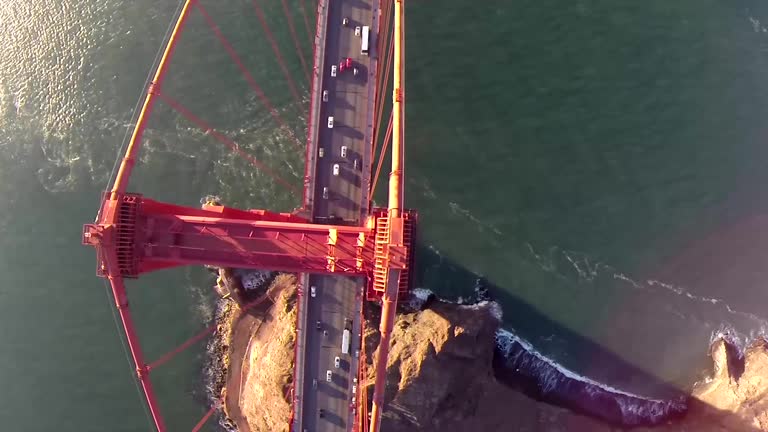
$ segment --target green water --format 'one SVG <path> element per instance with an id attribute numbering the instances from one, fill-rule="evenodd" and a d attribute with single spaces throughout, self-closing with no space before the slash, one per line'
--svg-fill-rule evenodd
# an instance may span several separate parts
<path id="1" fill-rule="evenodd" d="M 542 351 L 579 372 L 631 390 L 653 392 L 646 377 L 669 380 L 685 388 L 697 377 L 711 334 L 726 326 L 742 333 L 760 332 L 765 326 L 765 207 L 768 44 L 768 5 L 760 1 L 592 1 L 434 2 L 416 0 L 407 4 L 407 204 L 421 211 L 418 284 L 449 297 L 468 296 L 480 276 L 505 309 L 505 322 Z M 0 59 L 0 260 L 0 385 L 0 425 L 16 431 L 130 431 L 148 429 L 117 334 L 102 281 L 96 278 L 94 252 L 80 245 L 80 224 L 91 221 L 151 64 L 176 5 L 145 0 L 49 3 L 15 0 L 0 5 L 3 55 Z M 233 205 L 289 211 L 300 201 L 161 104 L 152 120 L 132 189 L 157 199 L 195 206 L 201 196 L 214 192 Z M 303 172 L 303 155 L 273 121 L 197 13 L 192 14 L 164 90 L 298 186 Z M 268 19 L 304 100 L 295 101 L 248 1 L 240 0 L 224 6 L 203 2 L 296 136 L 304 137 L 308 86 L 278 2 L 266 6 Z M 184 269 L 149 275 L 128 287 L 147 358 L 153 360 L 203 327 L 211 312 L 211 281 L 201 269 Z M 200 346 L 156 371 L 154 380 L 170 430 L 189 430 L 205 411 L 199 374 L 204 352 Z M 623 377 L 594 359 L 597 351 L 612 353 L 639 373 Z M 309 39 L 299 12 L 293 16 L 305 59 L 311 59 Z"/>

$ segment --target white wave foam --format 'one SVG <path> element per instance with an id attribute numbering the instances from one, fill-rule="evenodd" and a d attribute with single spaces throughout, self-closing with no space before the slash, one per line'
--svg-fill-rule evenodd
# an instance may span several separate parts
<path id="1" fill-rule="evenodd" d="M 416 288 L 411 291 L 412 295 L 416 298 L 422 301 L 426 302 L 430 296 L 434 294 L 431 290 L 424 288 Z"/>
<path id="2" fill-rule="evenodd" d="M 502 308 L 497 302 L 493 301 L 484 300 L 477 303 L 465 305 L 460 305 L 461 309 L 477 310 L 484 309 L 488 309 L 490 314 L 500 322 L 502 321 L 503 315 Z"/>
<path id="3" fill-rule="evenodd" d="M 416 310 L 420 310 L 430 297 L 435 294 L 431 290 L 424 288 L 416 288 L 411 290 L 411 294 L 409 299 L 408 304 L 410 308 Z"/>
<path id="4" fill-rule="evenodd" d="M 721 339 L 725 341 L 730 345 L 736 348 L 738 355 L 743 358 L 746 348 L 755 341 L 760 340 L 768 340 L 768 329 L 764 327 L 750 331 L 748 334 L 740 332 L 730 324 L 721 324 L 713 331 L 710 337 L 710 347 L 716 340 Z"/>
<path id="5" fill-rule="evenodd" d="M 588 377 L 577 374 L 537 351 L 530 343 L 510 331 L 503 329 L 499 329 L 496 334 L 496 343 L 501 352 L 507 355 L 510 353 L 512 344 L 517 343 L 527 352 L 553 368 L 564 376 L 571 379 L 582 382 L 601 389 L 608 392 L 642 400 L 650 402 L 665 403 L 668 401 L 646 397 L 615 388 L 607 384 L 598 382 Z M 546 386 L 554 386 L 557 377 L 542 377 Z"/>
<path id="6" fill-rule="evenodd" d="M 474 223 L 478 230 L 478 231 L 483 232 L 487 229 L 500 236 L 504 233 L 495 226 L 495 225 L 488 223 L 482 221 L 476 217 L 468 210 L 463 208 L 462 206 L 455 202 L 449 202 L 448 204 L 450 209 L 452 213 L 463 216 L 470 220 L 470 221 Z"/>

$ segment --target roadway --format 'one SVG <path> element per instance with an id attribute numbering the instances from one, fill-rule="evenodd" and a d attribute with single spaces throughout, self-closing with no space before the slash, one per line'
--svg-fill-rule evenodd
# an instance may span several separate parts
<path id="1" fill-rule="evenodd" d="M 370 178 L 370 143 L 375 87 L 375 59 L 374 14 L 378 14 L 378 0 L 337 0 L 328 2 L 326 33 L 320 83 L 315 89 L 319 110 L 319 117 L 315 123 L 317 152 L 313 169 L 312 217 L 315 222 L 341 224 L 362 225 L 367 214 L 368 189 Z M 337 432 L 353 430 L 354 420 L 352 397 L 358 363 L 358 352 L 361 331 L 360 312 L 365 280 L 361 277 L 309 275 L 309 287 L 305 288 L 306 321 L 301 419 L 302 430 L 310 432 Z M 355 35 L 355 26 L 371 26 L 370 56 L 361 55 L 361 38 Z M 350 350 L 348 356 L 341 353 L 342 335 L 345 328 L 351 329 Z M 348 56 L 359 73 L 354 74 L 352 69 L 340 71 L 339 63 Z M 328 116 L 334 116 L 333 128 L 328 128 Z M 347 146 L 347 157 L 341 157 L 341 146 Z M 333 175 L 333 167 L 337 163 L 339 167 L 339 175 Z M 331 65 L 336 65 L 336 77 L 331 76 Z M 328 92 L 328 101 L 323 103 L 323 90 Z M 332 372 L 331 382 L 326 381 L 327 370 Z M 323 190 L 328 187 L 328 199 L 323 199 Z M 337 355 L 340 359 L 340 368 L 334 365 Z M 349 21 L 347 26 L 341 25 L 345 16 Z M 315 286 L 315 297 L 311 295 L 311 286 Z M 319 415 L 321 408 L 324 412 L 323 417 Z M 318 156 L 322 147 L 323 157 Z"/>

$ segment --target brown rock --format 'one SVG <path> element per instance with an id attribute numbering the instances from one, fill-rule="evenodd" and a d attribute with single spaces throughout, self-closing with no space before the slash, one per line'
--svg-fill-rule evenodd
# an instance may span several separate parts
<path id="1" fill-rule="evenodd" d="M 498 382 L 493 375 L 492 360 L 495 333 L 498 323 L 487 307 L 469 307 L 437 302 L 424 311 L 399 315 L 396 322 L 387 370 L 387 385 L 382 430 L 389 432 L 469 432 L 490 431 L 571 432 L 604 432 L 625 430 L 573 412 L 563 408 L 536 401 Z M 695 387 L 689 413 L 683 419 L 653 428 L 634 428 L 635 431 L 688 432 L 749 432 L 768 431 L 768 346 L 764 341 L 754 344 L 747 350 L 741 375 L 739 361 L 721 340 L 713 345 L 711 352 L 714 364 L 713 378 Z M 379 317 L 371 317 L 366 330 L 367 358 L 372 359 L 379 340 L 377 328 Z M 373 388 L 373 367 L 369 359 L 368 369 L 370 377 L 365 388 L 371 396 Z"/>

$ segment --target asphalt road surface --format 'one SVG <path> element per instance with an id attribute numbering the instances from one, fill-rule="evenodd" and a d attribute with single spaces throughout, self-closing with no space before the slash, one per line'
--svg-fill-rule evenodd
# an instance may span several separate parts
<path id="1" fill-rule="evenodd" d="M 374 0 L 337 0 L 329 2 L 324 69 L 319 92 L 328 91 L 328 102 L 321 102 L 318 137 L 318 147 L 323 149 L 323 157 L 318 157 L 315 177 L 314 206 L 314 221 L 320 222 L 329 217 L 339 218 L 348 224 L 359 225 L 364 181 L 364 133 L 369 109 L 373 108 L 369 102 L 368 76 L 370 57 L 360 54 L 361 38 L 355 35 L 355 27 L 370 26 L 373 16 Z M 364 282 L 362 277 L 347 277 L 310 275 L 310 287 L 305 294 L 310 296 L 307 309 L 307 332 L 305 354 L 302 424 L 304 430 L 310 432 L 350 431 L 353 425 L 353 389 L 357 368 L 361 326 L 360 311 Z M 342 354 L 342 337 L 345 327 L 351 330 L 349 355 Z M 346 58 L 352 58 L 353 68 L 359 69 L 356 76 L 351 69 L 341 71 L 338 64 Z M 331 77 L 331 65 L 336 65 L 337 77 Z M 328 116 L 334 116 L 333 128 L 328 128 Z M 342 145 L 347 147 L 346 157 L 341 156 Z M 339 175 L 333 175 L 333 168 L 338 163 Z M 323 190 L 328 187 L 328 199 L 323 199 Z M 369 47 L 373 50 L 376 41 L 372 36 Z M 340 367 L 335 367 L 335 357 L 340 358 Z M 331 382 L 326 380 L 327 371 L 331 371 Z M 347 26 L 341 25 L 345 16 L 349 21 Z M 314 285 L 315 297 L 310 295 Z M 328 223 L 339 224 L 339 220 Z M 320 408 L 324 413 L 321 419 Z"/>
<path id="2" fill-rule="evenodd" d="M 315 202 L 314 217 L 337 216 L 358 226 L 363 183 L 364 135 L 369 107 L 368 76 L 370 57 L 360 54 L 361 38 L 354 35 L 356 26 L 371 25 L 373 0 L 342 0 L 330 2 L 325 54 L 326 58 L 323 74 L 321 91 L 328 91 L 328 101 L 321 104 L 318 139 L 318 147 L 323 149 L 323 157 L 317 159 Z M 358 69 L 358 74 L 354 75 L 353 69 L 341 71 L 338 63 L 347 58 L 351 58 L 353 67 Z M 323 187 L 329 187 L 328 199 L 322 199 Z M 331 77 L 331 65 L 336 65 L 337 77 Z M 334 119 L 333 128 L 328 128 L 328 119 L 331 115 Z M 347 157 L 341 157 L 342 145 L 347 147 Z M 339 165 L 339 175 L 333 175 L 333 165 Z M 350 19 L 347 27 L 342 26 L 343 17 Z M 371 49 L 375 44 L 375 39 L 371 38 Z M 353 168 L 357 159 L 358 169 Z"/>

